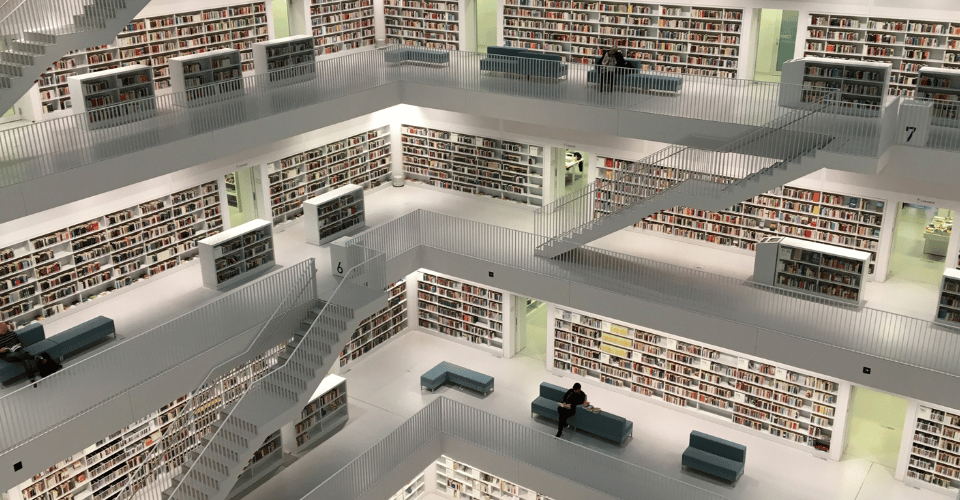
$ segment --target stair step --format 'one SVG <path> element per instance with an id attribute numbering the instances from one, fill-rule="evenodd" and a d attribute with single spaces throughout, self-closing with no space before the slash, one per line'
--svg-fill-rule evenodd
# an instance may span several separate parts
<path id="1" fill-rule="evenodd" d="M 176 497 L 171 497 L 167 491 L 162 493 L 162 499 L 179 500 L 185 500 L 189 499 L 198 500 L 208 500 L 216 497 L 219 492 L 219 486 L 215 487 L 203 483 L 193 478 L 186 477 L 181 479 L 174 478 L 173 483 L 169 491 L 176 491 Z"/>
<path id="2" fill-rule="evenodd" d="M 36 60 L 34 55 L 18 52 L 8 51 L 0 52 L 0 62 L 9 63 L 22 66 L 34 66 Z"/>
<path id="3" fill-rule="evenodd" d="M 57 39 L 56 35 L 35 31 L 25 31 L 23 34 L 23 41 L 47 45 L 54 45 L 57 43 Z"/>
<path id="4" fill-rule="evenodd" d="M 73 16 L 74 24 L 77 28 L 82 28 L 87 30 L 100 29 L 106 28 L 106 20 L 85 15 L 79 14 Z"/>
<path id="5" fill-rule="evenodd" d="M 83 7 L 84 15 L 88 16 L 92 18 L 96 18 L 104 20 L 117 18 L 116 11 L 113 7 L 101 5 L 84 5 Z"/>
<path id="6" fill-rule="evenodd" d="M 201 438 L 199 446 L 190 452 L 190 458 L 195 459 L 199 457 L 201 450 L 207 450 L 203 453 L 222 457 L 226 460 L 239 461 L 241 456 L 242 458 L 250 447 L 223 438 L 219 436 L 215 437 L 211 443 L 210 434 L 209 434 Z"/>
<path id="7" fill-rule="evenodd" d="M 244 397 L 240 406 L 236 409 L 235 414 L 247 425 L 251 426 L 255 429 L 259 429 L 273 420 L 280 413 L 292 406 L 290 400 L 281 397 L 264 390 L 258 390 Z"/>
<path id="8" fill-rule="evenodd" d="M 11 50 L 17 52 L 36 55 L 42 55 L 46 53 L 46 45 L 41 43 L 22 40 L 13 40 L 11 43 Z"/>

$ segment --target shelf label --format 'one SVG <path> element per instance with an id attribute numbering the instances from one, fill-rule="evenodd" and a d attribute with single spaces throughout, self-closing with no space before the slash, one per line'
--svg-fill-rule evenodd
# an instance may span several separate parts
<path id="1" fill-rule="evenodd" d="M 925 406 L 920 406 L 918 410 L 918 418 L 927 419 L 925 420 L 930 420 L 931 411 L 930 408 L 924 407 Z"/>
<path id="2" fill-rule="evenodd" d="M 610 363 L 610 355 L 606 353 L 601 353 L 600 359 L 601 363 L 608 364 Z"/>
<path id="3" fill-rule="evenodd" d="M 745 358 L 738 358 L 738 362 L 737 364 L 738 368 L 747 369 L 748 369 L 749 365 L 749 360 Z"/>
<path id="4" fill-rule="evenodd" d="M 733 395 L 734 397 L 734 401 L 738 402 L 739 403 L 744 403 L 745 401 L 745 394 L 741 392 L 737 391 L 735 391 Z"/>
<path id="5" fill-rule="evenodd" d="M 711 360 L 701 358 L 700 361 L 700 368 L 706 370 L 711 370 Z"/>
<path id="6" fill-rule="evenodd" d="M 783 368 L 776 368 L 774 377 L 780 380 L 787 380 L 787 370 Z"/>
<path id="7" fill-rule="evenodd" d="M 665 345 L 668 349 L 675 350 L 677 349 L 677 341 L 673 339 L 668 338 L 664 338 L 664 341 Z"/>
<path id="8" fill-rule="evenodd" d="M 620 325 L 604 322 L 604 326 L 606 327 L 608 331 L 614 334 L 626 337 L 629 336 L 629 329 Z"/>

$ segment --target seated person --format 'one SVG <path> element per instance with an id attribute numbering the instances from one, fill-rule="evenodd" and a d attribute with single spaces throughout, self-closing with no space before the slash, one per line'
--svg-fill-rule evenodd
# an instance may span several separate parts
<path id="1" fill-rule="evenodd" d="M 34 356 L 23 350 L 22 349 L 22 342 L 14 330 L 14 324 L 0 321 L 0 359 L 9 363 L 21 363 L 25 372 L 32 383 L 36 377 L 36 371 L 34 365 Z"/>
<path id="2" fill-rule="evenodd" d="M 60 370 L 63 367 L 58 363 L 46 352 L 42 352 L 35 358 L 36 362 L 36 370 L 40 377 L 43 378 L 48 376 Z"/>

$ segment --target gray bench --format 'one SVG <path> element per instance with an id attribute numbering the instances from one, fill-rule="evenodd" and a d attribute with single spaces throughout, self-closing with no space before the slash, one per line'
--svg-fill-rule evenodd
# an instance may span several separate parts
<path id="1" fill-rule="evenodd" d="M 480 60 L 480 70 L 497 73 L 508 74 L 515 74 L 528 77 L 532 76 L 550 79 L 558 79 L 567 78 L 568 66 L 559 55 L 536 52 L 514 47 L 489 46 L 487 50 L 487 56 Z"/>
<path id="2" fill-rule="evenodd" d="M 597 413 L 581 408 L 567 422 L 576 430 L 582 431 L 622 444 L 632 435 L 633 423 L 623 417 L 603 411 Z M 539 416 L 553 420 L 559 421 L 558 406 L 566 392 L 564 388 L 545 382 L 540 385 L 539 395 L 531 404 L 531 413 L 535 416 Z"/>
<path id="3" fill-rule="evenodd" d="M 445 383 L 448 382 L 480 392 L 484 394 L 488 394 L 494 390 L 494 377 L 487 375 L 444 361 L 425 373 L 421 377 L 421 387 L 425 388 L 431 391 L 435 390 Z"/>
<path id="4" fill-rule="evenodd" d="M 645 72 L 629 68 L 618 68 L 609 76 L 611 86 L 618 87 L 631 87 L 647 91 L 669 92 L 675 94 L 680 92 L 683 81 L 681 77 Z M 595 65 L 587 74 L 587 82 L 592 83 L 599 83 L 599 65 Z M 640 68 L 642 64 L 651 62 L 648 60 L 626 59 L 635 68 Z M 598 62 L 602 59 L 598 57 L 596 61 Z"/>
<path id="5" fill-rule="evenodd" d="M 384 59 L 387 63 L 400 64 L 410 62 L 438 65 L 444 65 L 449 64 L 449 53 L 444 51 L 415 47 L 405 47 L 385 50 Z"/>
<path id="6" fill-rule="evenodd" d="M 742 445 L 696 431 L 692 431 L 689 440 L 689 446 L 682 455 L 682 465 L 717 477 L 732 482 L 737 481 L 743 474 L 745 462 L 746 447 Z"/>
<path id="7" fill-rule="evenodd" d="M 60 360 L 91 345 L 112 334 L 116 336 L 113 319 L 99 316 L 45 339 L 43 326 L 37 323 L 18 329 L 17 333 L 21 340 L 23 348 L 26 352 L 35 356 L 46 351 L 54 360 Z M 26 374 L 20 363 L 9 363 L 0 361 L 0 382 L 4 383 Z"/>

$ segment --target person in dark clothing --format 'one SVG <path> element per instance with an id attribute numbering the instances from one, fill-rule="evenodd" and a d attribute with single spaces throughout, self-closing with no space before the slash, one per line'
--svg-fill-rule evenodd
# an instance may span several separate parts
<path id="1" fill-rule="evenodd" d="M 585 406 L 589 404 L 586 394 L 581 391 L 581 384 L 575 383 L 572 389 L 568 390 L 564 396 L 558 407 L 559 421 L 558 431 L 556 436 L 560 437 L 568 419 L 575 415 L 577 407 L 583 405 Z"/>
<path id="2" fill-rule="evenodd" d="M 632 64 L 626 60 L 621 50 L 611 47 L 603 50 L 601 56 L 597 59 L 596 64 L 600 66 L 597 70 L 599 73 L 599 90 L 602 92 L 608 90 L 612 90 L 613 87 L 621 85 L 619 80 L 622 79 L 625 73 L 621 68 L 631 68 Z"/>
<path id="3" fill-rule="evenodd" d="M 22 342 L 17 334 L 15 333 L 13 325 L 9 323 L 0 322 L 0 360 L 10 363 L 20 363 L 23 367 L 26 374 L 32 383 L 35 379 L 36 375 L 34 356 L 25 351 L 21 350 Z"/>
<path id="4" fill-rule="evenodd" d="M 58 363 L 46 352 L 41 352 L 36 358 L 36 368 L 37 372 L 42 379 L 56 372 L 63 367 Z"/>

